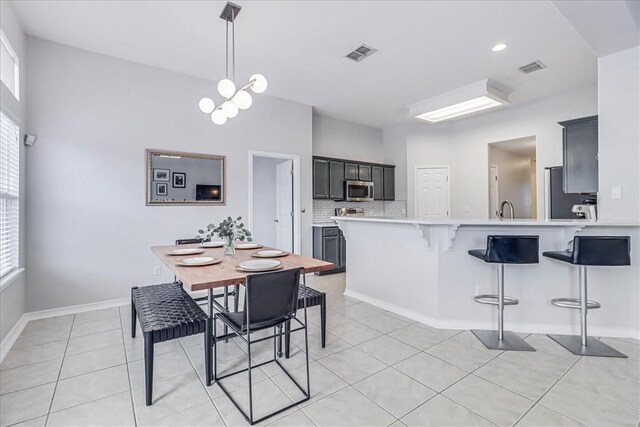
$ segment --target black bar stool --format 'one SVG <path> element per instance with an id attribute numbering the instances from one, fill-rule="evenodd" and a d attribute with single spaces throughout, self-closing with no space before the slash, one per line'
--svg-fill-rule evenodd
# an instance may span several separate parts
<path id="1" fill-rule="evenodd" d="M 554 305 L 565 308 L 579 309 L 581 314 L 581 336 L 565 335 L 547 335 L 575 355 L 627 358 L 627 356 L 596 339 L 587 339 L 587 314 L 589 309 L 596 309 L 601 307 L 600 303 L 587 299 L 587 266 L 630 266 L 630 236 L 575 236 L 573 242 L 573 250 L 542 252 L 544 256 L 579 266 L 579 298 L 557 298 L 550 301 Z"/>
<path id="2" fill-rule="evenodd" d="M 473 334 L 489 349 L 501 350 L 534 351 L 536 350 L 514 333 L 504 331 L 504 305 L 516 305 L 520 302 L 516 298 L 504 296 L 504 264 L 533 264 L 539 262 L 538 252 L 539 244 L 538 236 L 508 236 L 488 235 L 487 240 L 487 249 L 468 250 L 469 254 L 490 263 L 498 263 L 497 295 L 493 294 L 485 294 L 474 297 L 475 301 L 484 304 L 496 305 L 498 310 L 498 330 L 472 330 Z"/>

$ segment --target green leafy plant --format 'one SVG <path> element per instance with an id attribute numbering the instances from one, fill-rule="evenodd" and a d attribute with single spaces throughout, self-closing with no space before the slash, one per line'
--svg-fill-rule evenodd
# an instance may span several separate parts
<path id="1" fill-rule="evenodd" d="M 203 240 L 208 241 L 215 235 L 228 242 L 231 243 L 235 241 L 243 241 L 252 242 L 251 232 L 245 228 L 244 223 L 241 222 L 242 218 L 241 216 L 236 219 L 228 217 L 217 225 L 212 224 L 208 224 L 205 231 L 202 229 L 198 230 L 198 238 L 202 238 Z"/>

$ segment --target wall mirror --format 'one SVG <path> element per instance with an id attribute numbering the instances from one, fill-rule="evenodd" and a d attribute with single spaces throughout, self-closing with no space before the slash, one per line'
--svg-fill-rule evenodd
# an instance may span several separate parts
<path id="1" fill-rule="evenodd" d="M 224 205 L 226 196 L 225 179 L 225 156 L 146 149 L 146 205 Z"/>

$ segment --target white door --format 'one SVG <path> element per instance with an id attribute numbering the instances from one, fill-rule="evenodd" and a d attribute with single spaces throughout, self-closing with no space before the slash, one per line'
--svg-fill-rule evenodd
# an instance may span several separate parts
<path id="1" fill-rule="evenodd" d="M 499 174 L 497 165 L 490 165 L 489 174 L 490 185 L 489 186 L 489 218 L 497 218 L 497 213 L 499 209 L 499 182 L 498 178 Z"/>
<path id="2" fill-rule="evenodd" d="M 278 249 L 290 252 L 293 251 L 293 179 L 292 171 L 293 169 L 293 164 L 292 160 L 286 160 L 276 164 L 276 217 L 274 220 L 276 224 L 276 240 Z"/>
<path id="3" fill-rule="evenodd" d="M 447 167 L 418 167 L 416 171 L 415 183 L 416 187 L 416 216 L 420 219 L 444 219 L 449 218 L 449 179 Z"/>

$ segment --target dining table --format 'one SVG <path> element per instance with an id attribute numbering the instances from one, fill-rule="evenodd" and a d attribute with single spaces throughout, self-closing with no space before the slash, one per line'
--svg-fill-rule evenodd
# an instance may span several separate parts
<path id="1" fill-rule="evenodd" d="M 228 311 L 229 307 L 227 302 L 228 286 L 244 285 L 248 275 L 259 273 L 238 270 L 239 263 L 253 259 L 266 259 L 264 258 L 256 258 L 251 254 L 260 251 L 276 249 L 264 246 L 247 249 L 236 248 L 234 256 L 224 255 L 224 247 L 205 247 L 197 244 L 173 245 L 154 246 L 150 249 L 180 281 L 185 289 L 191 292 L 202 291 L 207 291 L 208 308 L 207 313 L 212 319 L 214 314 L 214 307 L 219 311 Z M 306 287 L 306 281 L 305 274 L 327 271 L 335 269 L 335 264 L 325 261 L 293 253 L 287 253 L 287 255 L 268 259 L 276 259 L 281 262 L 282 268 L 276 271 L 299 268 L 303 269 L 302 280 Z M 179 264 L 185 259 L 192 256 L 217 258 L 222 261 L 214 265 L 201 266 L 184 266 Z M 201 249 L 203 253 L 184 255 L 170 255 L 173 250 L 186 248 Z M 222 295 L 214 295 L 213 290 L 222 288 L 224 292 Z M 217 341 L 229 339 L 226 334 L 216 337 Z M 215 299 L 224 296 L 224 305 L 219 304 Z"/>

